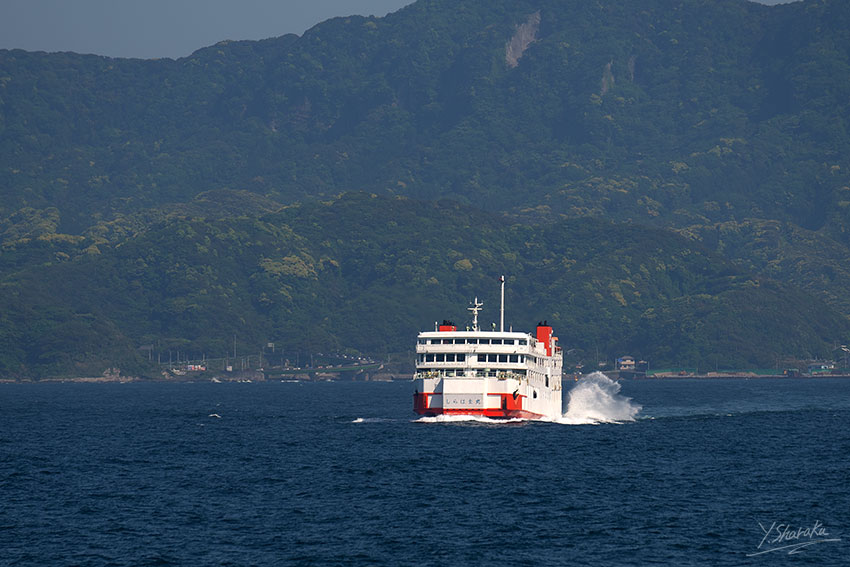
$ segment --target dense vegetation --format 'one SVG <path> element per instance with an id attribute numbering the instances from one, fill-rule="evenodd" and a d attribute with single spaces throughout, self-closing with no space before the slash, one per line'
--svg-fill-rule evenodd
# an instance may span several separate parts
<path id="1" fill-rule="evenodd" d="M 175 218 L 154 224 L 143 234 L 114 246 L 104 242 L 96 253 L 90 241 L 34 240 L 25 256 L 41 255 L 45 262 L 19 271 L 3 283 L 0 373 L 14 375 L 61 373 L 69 368 L 92 372 L 109 360 L 118 361 L 126 371 L 150 372 L 136 346 L 152 345 L 157 354 L 172 349 L 207 357 L 225 356 L 238 336 L 238 351 L 256 352 L 269 341 L 293 352 L 346 352 L 382 355 L 410 350 L 418 330 L 431 328 L 435 319 L 450 318 L 464 325 L 468 301 L 477 294 L 487 305 L 485 321 L 498 321 L 498 275 L 508 274 L 508 324 L 530 330 L 537 320 L 549 319 L 570 351 L 568 363 L 591 363 L 634 351 L 661 365 L 735 365 L 773 365 L 779 357 L 830 357 L 833 338 L 850 334 L 850 322 L 818 300 L 793 288 L 749 275 L 690 240 L 663 230 L 590 219 L 565 220 L 542 226 L 505 222 L 504 217 L 475 211 L 450 202 L 427 203 L 353 192 L 329 203 L 304 204 L 259 217 L 232 217 L 223 219 Z"/>
<path id="2" fill-rule="evenodd" d="M 771 8 L 742 0 L 656 0 L 644 2 L 537 0 L 421 0 L 385 18 L 338 17 L 299 36 L 221 43 L 179 60 L 124 60 L 90 56 L 0 51 L 0 376 L 93 372 L 112 361 L 133 372 L 147 372 L 139 345 L 222 353 L 236 334 L 245 349 L 273 340 L 297 350 L 346 349 L 377 355 L 410 349 L 412 333 L 444 315 L 461 320 L 471 295 L 492 293 L 492 277 L 510 274 L 509 301 L 517 327 L 526 328 L 541 317 L 555 322 L 577 361 L 630 352 L 662 365 L 773 365 L 779 356 L 830 356 L 832 347 L 848 340 L 850 229 L 850 136 L 846 130 L 850 100 L 850 4 L 836 0 L 808 0 Z"/>

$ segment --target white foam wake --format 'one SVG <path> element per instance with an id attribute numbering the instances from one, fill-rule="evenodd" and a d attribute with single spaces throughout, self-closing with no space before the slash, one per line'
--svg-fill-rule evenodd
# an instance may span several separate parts
<path id="1" fill-rule="evenodd" d="M 614 423 L 628 421 L 632 421 L 641 409 L 640 405 L 632 403 L 631 398 L 620 395 L 621 385 L 601 372 L 595 372 L 581 378 L 569 393 L 569 400 L 566 412 L 555 422 L 571 425 L 606 423 Z"/>

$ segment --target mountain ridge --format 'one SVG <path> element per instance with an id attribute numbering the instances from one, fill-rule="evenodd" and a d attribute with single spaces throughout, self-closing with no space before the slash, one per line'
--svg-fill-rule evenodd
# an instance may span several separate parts
<path id="1" fill-rule="evenodd" d="M 297 344 L 302 339 L 282 322 L 291 317 L 312 329 L 313 339 L 375 355 L 405 349 L 405 341 L 359 343 L 352 322 L 376 312 L 389 322 L 381 331 L 394 336 L 422 322 L 400 314 L 406 285 L 420 285 L 416 313 L 462 305 L 492 267 L 484 258 L 514 257 L 501 268 L 585 291 L 576 296 L 556 287 L 528 291 L 537 302 L 553 301 L 554 322 L 589 326 L 594 341 L 669 361 L 705 362 L 711 352 L 750 366 L 780 356 L 829 355 L 830 347 L 847 341 L 850 290 L 842 265 L 850 255 L 850 137 L 846 128 L 850 93 L 850 5 L 833 0 L 812 0 L 771 7 L 743 1 L 654 0 L 648 3 L 533 1 L 421 0 L 383 18 L 354 16 L 326 21 L 303 33 L 260 41 L 221 42 L 177 60 L 138 60 L 0 50 L 0 284 L 25 305 L 6 304 L 9 313 L 0 325 L 8 352 L 4 372 L 46 374 L 115 357 L 137 365 L 134 344 L 221 345 L 233 337 L 236 305 L 258 329 Z M 686 282 L 711 272 L 721 285 L 671 293 L 633 275 L 648 265 L 622 258 L 625 234 L 639 242 L 667 240 L 662 249 L 689 250 L 705 267 L 680 260 Z M 738 327 L 767 340 L 749 304 L 762 305 L 776 346 L 765 350 L 728 342 L 726 329 Z M 563 265 L 569 276 L 545 270 L 580 255 L 563 242 L 571 231 L 596 252 L 592 266 Z M 558 261 L 535 249 L 536 267 L 520 260 L 529 251 L 523 230 L 548 235 L 548 248 L 564 254 Z M 457 207 L 470 207 L 462 228 L 439 225 L 428 201 L 461 222 Z M 120 254 L 142 247 L 162 256 L 170 281 L 150 272 L 158 260 L 141 251 L 133 263 Z M 365 217 L 376 225 L 360 227 L 322 248 L 315 241 Z M 374 291 L 340 301 L 316 282 L 341 290 L 358 283 Z M 99 290 L 102 303 L 76 298 L 65 279 Z M 24 343 L 43 344 L 37 330 L 53 328 L 65 339 L 35 352 Z M 435 231 L 457 231 L 478 248 L 469 249 L 452 239 L 414 238 Z M 407 240 L 405 255 L 381 257 L 377 251 L 392 248 L 400 230 Z M 209 319 L 218 308 L 209 298 L 232 303 L 226 323 Z M 222 248 L 199 240 L 254 233 Z M 181 268 L 204 284 L 207 297 L 197 297 Z M 310 326 L 300 302 L 328 318 Z M 433 273 L 427 277 L 410 262 L 423 257 Z M 217 252 L 221 269 L 196 251 Z M 196 326 L 164 322 L 170 317 L 196 322 Z M 579 301 L 581 317 L 564 316 Z M 614 244 L 604 239 L 606 231 L 622 235 Z M 586 337 L 569 336 L 587 352 Z M 84 270 L 104 273 L 107 286 Z M 69 351 L 89 353 L 75 362 Z"/>

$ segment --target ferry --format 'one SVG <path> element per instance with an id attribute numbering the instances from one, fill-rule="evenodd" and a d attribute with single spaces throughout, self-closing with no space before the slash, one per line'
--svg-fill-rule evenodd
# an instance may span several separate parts
<path id="1" fill-rule="evenodd" d="M 538 323 L 535 333 L 504 331 L 504 276 L 501 276 L 501 305 L 499 330 L 482 331 L 477 321 L 483 305 L 476 297 L 469 310 L 472 315 L 472 326 L 462 330 L 448 320 L 435 324 L 435 330 L 418 333 L 416 347 L 416 372 L 414 376 L 414 412 L 423 416 L 468 415 L 500 419 L 558 419 L 562 413 L 562 352 L 551 326 L 546 321 Z"/>

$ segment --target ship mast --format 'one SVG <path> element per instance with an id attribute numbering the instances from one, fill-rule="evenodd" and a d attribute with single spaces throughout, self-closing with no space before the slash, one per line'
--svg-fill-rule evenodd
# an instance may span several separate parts
<path id="1" fill-rule="evenodd" d="M 500 332 L 504 332 L 504 303 L 505 283 L 505 279 L 504 275 L 500 276 L 501 290 L 501 298 L 500 321 Z"/>
<path id="2" fill-rule="evenodd" d="M 468 310 L 472 312 L 473 316 L 473 331 L 477 332 L 480 330 L 478 324 L 478 315 L 484 303 L 479 302 L 477 296 L 476 296 L 473 303 L 473 307 L 469 307 Z"/>

